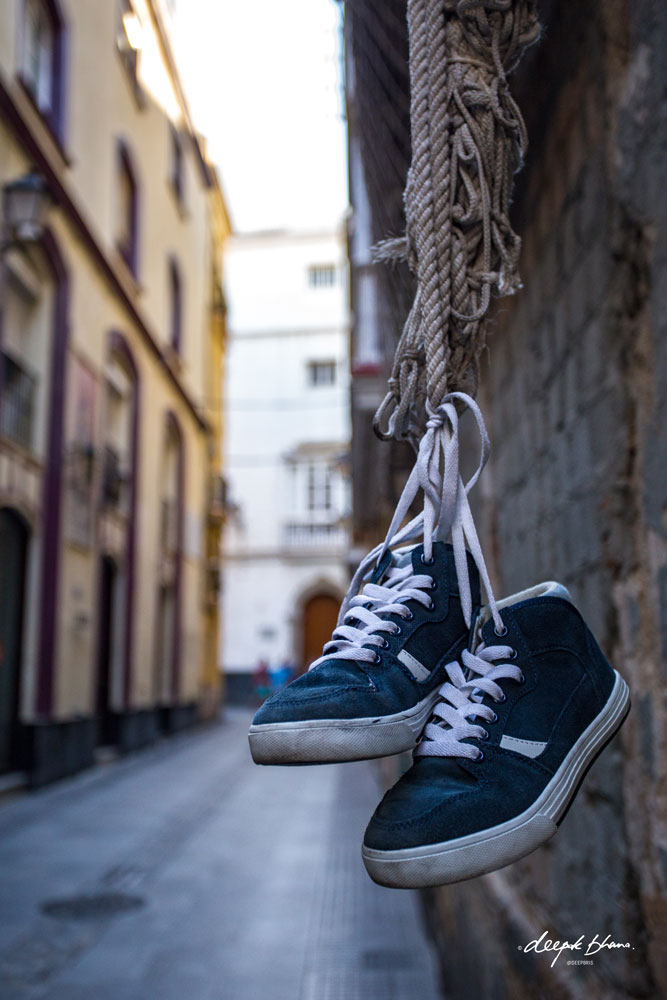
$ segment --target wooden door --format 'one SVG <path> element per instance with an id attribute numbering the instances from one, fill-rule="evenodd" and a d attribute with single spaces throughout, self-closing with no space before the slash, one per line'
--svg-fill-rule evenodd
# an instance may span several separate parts
<path id="1" fill-rule="evenodd" d="M 106 555 L 101 558 L 98 606 L 99 610 L 97 664 L 96 708 L 97 724 L 97 744 L 102 746 L 114 743 L 112 696 L 112 687 L 113 667 L 117 659 L 115 652 L 116 629 L 115 624 L 115 602 L 117 587 L 117 571 L 115 561 Z"/>
<path id="2" fill-rule="evenodd" d="M 23 519 L 10 509 L 0 509 L 0 771 L 7 770 L 18 765 L 17 752 L 17 735 L 19 712 L 26 561 L 29 534 Z"/>
<path id="3" fill-rule="evenodd" d="M 325 643 L 330 640 L 333 631 L 336 625 L 339 609 L 339 601 L 330 595 L 322 594 L 311 597 L 305 605 L 303 616 L 303 661 L 301 665 L 303 670 L 307 669 L 308 665 L 322 654 L 322 649 Z"/>

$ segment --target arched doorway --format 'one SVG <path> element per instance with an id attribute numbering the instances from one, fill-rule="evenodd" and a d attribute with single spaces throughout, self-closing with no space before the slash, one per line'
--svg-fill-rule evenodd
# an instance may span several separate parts
<path id="1" fill-rule="evenodd" d="M 1 508 L 0 513 L 0 772 L 8 770 L 17 765 L 17 736 L 20 700 L 22 640 L 27 549 L 29 540 L 29 530 L 21 516 L 11 509 Z"/>
<path id="2" fill-rule="evenodd" d="M 123 554 L 114 550 L 105 552 L 108 557 L 115 557 L 115 629 L 112 639 L 118 643 L 118 657 L 121 662 L 122 686 L 119 690 L 117 707 L 127 710 L 131 705 L 136 577 L 135 554 L 136 547 L 139 463 L 140 385 L 139 373 L 133 354 L 123 334 L 113 330 L 109 336 L 110 349 L 106 369 L 105 433 L 102 494 L 103 514 L 109 514 L 115 523 L 120 518 L 124 522 L 125 538 Z"/>
<path id="3" fill-rule="evenodd" d="M 333 631 L 336 625 L 339 611 L 340 601 L 330 594 L 320 593 L 310 597 L 304 604 L 302 628 L 303 634 L 302 646 L 303 658 L 301 666 L 302 670 L 307 669 L 308 665 L 322 654 L 323 645 L 330 640 Z"/>

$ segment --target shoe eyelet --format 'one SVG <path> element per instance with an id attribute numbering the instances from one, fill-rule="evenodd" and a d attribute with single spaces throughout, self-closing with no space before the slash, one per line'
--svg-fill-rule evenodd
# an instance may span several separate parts
<path id="1" fill-rule="evenodd" d="M 393 633 L 394 636 L 398 636 L 398 635 L 402 634 L 402 627 L 396 623 Z"/>
<path id="2" fill-rule="evenodd" d="M 412 621 L 414 618 L 414 612 L 410 610 L 407 615 L 404 616 L 404 620 L 407 621 Z"/>
<path id="3" fill-rule="evenodd" d="M 503 628 L 500 632 L 494 625 L 494 634 L 498 637 L 502 637 L 508 634 L 508 630 L 507 626 L 503 626 Z"/>
<path id="4" fill-rule="evenodd" d="M 475 759 L 475 762 L 480 762 L 484 759 L 484 755 L 483 751 L 479 750 L 478 755 Z"/>
<path id="5" fill-rule="evenodd" d="M 386 637 L 383 637 L 382 640 L 381 648 L 386 649 L 389 647 L 389 643 Z"/>
<path id="6" fill-rule="evenodd" d="M 526 678 L 523 672 L 521 672 L 521 675 L 517 683 L 519 684 L 523 684 L 526 682 Z"/>
<path id="7" fill-rule="evenodd" d="M 507 694 L 503 691 L 502 697 L 497 699 L 496 698 L 496 703 L 501 704 L 505 703 L 507 699 Z"/>
<path id="8" fill-rule="evenodd" d="M 376 665 L 381 663 L 382 659 L 381 655 L 376 652 L 375 650 L 374 655 L 374 661 L 373 661 Z"/>
<path id="9" fill-rule="evenodd" d="M 512 649 L 511 660 L 516 660 L 518 657 L 518 652 L 516 649 Z"/>
<path id="10" fill-rule="evenodd" d="M 438 584 L 437 580 L 434 579 L 436 578 L 431 578 L 431 583 L 428 589 L 432 592 L 438 589 Z"/>
<path id="11" fill-rule="evenodd" d="M 490 724 L 496 723 L 498 720 L 498 716 L 496 712 L 494 710 L 493 714 L 493 718 L 490 720 L 488 720 Z"/>
<path id="12" fill-rule="evenodd" d="M 434 564 L 435 560 L 435 559 L 432 555 L 430 559 L 428 559 L 428 560 L 424 558 L 424 553 L 422 552 L 420 557 L 421 559 L 422 564 L 429 566 Z"/>
<path id="13" fill-rule="evenodd" d="M 427 611 L 433 611 L 435 607 L 435 602 L 432 600 L 430 600 L 428 605 L 425 606 Z"/>
<path id="14" fill-rule="evenodd" d="M 485 729 L 484 729 L 481 736 L 478 738 L 481 740 L 487 740 L 489 739 L 489 735 L 487 730 Z"/>

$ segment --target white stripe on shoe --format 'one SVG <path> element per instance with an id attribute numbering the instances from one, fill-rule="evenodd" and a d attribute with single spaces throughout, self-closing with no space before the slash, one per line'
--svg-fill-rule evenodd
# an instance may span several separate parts
<path id="1" fill-rule="evenodd" d="M 541 754 L 547 746 L 546 742 L 533 741 L 504 735 L 499 743 L 501 748 L 508 749 L 530 758 L 535 758 Z"/>
<path id="2" fill-rule="evenodd" d="M 397 658 L 410 672 L 415 679 L 419 681 L 425 681 L 430 675 L 431 671 L 426 667 L 417 659 L 404 649 L 398 654 Z"/>

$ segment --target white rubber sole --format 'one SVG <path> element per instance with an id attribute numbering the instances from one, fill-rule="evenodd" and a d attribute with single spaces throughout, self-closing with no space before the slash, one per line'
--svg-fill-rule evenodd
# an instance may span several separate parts
<path id="1" fill-rule="evenodd" d="M 506 866 L 529 854 L 552 837 L 572 801 L 587 770 L 621 726 L 628 712 L 630 703 L 629 688 L 616 671 L 616 680 L 608 700 L 601 712 L 580 736 L 549 783 L 533 804 L 518 816 L 492 828 L 445 842 L 393 851 L 376 850 L 362 846 L 362 857 L 369 875 L 378 884 L 395 888 L 417 888 L 454 883 L 485 874 Z"/>
<path id="2" fill-rule="evenodd" d="M 413 749 L 438 697 L 438 688 L 427 697 L 408 710 L 392 715 L 351 719 L 332 719 L 297 721 L 251 725 L 248 736 L 253 760 L 259 764 L 299 764 L 343 762 L 383 757 Z"/>

